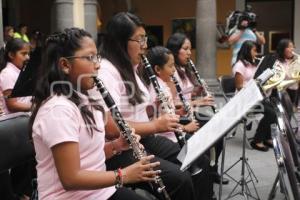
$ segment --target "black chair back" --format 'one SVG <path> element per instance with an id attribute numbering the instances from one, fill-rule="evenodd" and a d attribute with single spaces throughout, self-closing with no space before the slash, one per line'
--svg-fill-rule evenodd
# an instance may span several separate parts
<path id="1" fill-rule="evenodd" d="M 34 159 L 35 154 L 33 144 L 31 140 L 30 142 L 29 135 L 29 115 L 26 113 L 15 113 L 6 115 L 0 117 L 0 173 L 8 169 L 23 163 L 31 159 Z"/>
<path id="2" fill-rule="evenodd" d="M 236 88 L 235 85 L 235 78 L 232 76 L 225 75 L 220 77 L 219 76 L 219 80 L 218 78 L 220 84 L 221 92 L 222 92 L 224 97 L 227 102 L 229 101 L 229 99 L 235 95 Z"/>

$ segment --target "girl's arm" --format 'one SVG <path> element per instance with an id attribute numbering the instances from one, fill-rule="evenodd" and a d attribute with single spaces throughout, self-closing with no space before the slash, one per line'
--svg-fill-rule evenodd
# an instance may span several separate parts
<path id="1" fill-rule="evenodd" d="M 241 74 L 238 72 L 236 72 L 235 75 L 235 85 L 237 90 L 239 90 L 243 88 L 243 85 L 244 79 L 242 75 L 243 74 Z"/>
<path id="2" fill-rule="evenodd" d="M 177 129 L 179 125 L 179 116 L 175 115 L 164 114 L 159 117 L 152 120 L 153 121 L 145 122 L 128 122 L 132 128 L 133 127 L 135 129 L 135 133 L 141 136 L 141 137 L 154 134 L 157 133 L 171 131 L 175 131 L 176 127 Z"/>
<path id="3" fill-rule="evenodd" d="M 164 114 L 159 117 L 152 120 L 148 122 L 137 122 L 127 121 L 130 127 L 135 129 L 135 133 L 143 137 L 144 136 L 151 135 L 156 133 L 170 131 L 174 131 L 179 125 L 179 116 L 175 115 Z M 106 137 L 110 139 L 117 138 L 119 137 L 120 133 L 120 132 L 113 119 L 110 112 L 105 116 L 107 116 L 106 120 L 107 120 L 105 127 L 106 133 Z"/>
<path id="4" fill-rule="evenodd" d="M 80 162 L 79 147 L 78 143 L 74 142 L 63 142 L 52 147 L 51 149 L 57 171 L 61 182 L 65 190 L 92 190 L 106 187 L 114 185 L 116 181 L 116 177 L 114 171 L 96 171 L 82 170 L 80 167 Z M 153 156 L 148 156 L 143 158 L 139 161 L 123 169 L 122 168 L 123 180 L 124 183 L 132 183 L 142 181 L 154 181 L 154 176 L 160 172 L 158 171 L 146 171 L 150 168 L 153 168 L 159 165 L 159 162 L 151 163 L 150 164 L 150 160 L 153 159 Z"/>
<path id="5" fill-rule="evenodd" d="M 261 45 L 265 44 L 265 37 L 257 31 L 255 29 L 255 34 L 257 38 L 257 43 Z"/>
<path id="6" fill-rule="evenodd" d="M 31 103 L 22 103 L 17 101 L 17 98 L 5 98 L 5 102 L 7 107 L 9 111 L 14 112 L 25 112 L 30 111 L 31 107 Z M 7 90 L 3 91 L 3 96 L 6 97 L 10 96 L 10 95 L 12 91 L 13 90 Z"/>

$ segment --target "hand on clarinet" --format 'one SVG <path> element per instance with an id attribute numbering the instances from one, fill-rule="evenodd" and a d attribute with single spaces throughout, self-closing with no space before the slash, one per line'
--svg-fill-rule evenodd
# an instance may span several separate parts
<path id="1" fill-rule="evenodd" d="M 155 177 L 162 172 L 160 171 L 162 170 L 155 170 L 156 167 L 160 165 L 160 162 L 152 162 L 151 164 L 151 161 L 154 157 L 154 155 L 151 155 L 144 157 L 139 161 L 127 167 L 122 170 L 123 174 L 123 180 L 124 184 L 139 182 L 144 181 L 155 181 Z"/>
<path id="2" fill-rule="evenodd" d="M 195 120 L 193 120 L 193 121 L 189 123 L 186 125 L 182 126 L 183 131 L 187 132 L 188 133 L 193 133 L 199 129 L 200 128 L 200 124 Z"/>
<path id="3" fill-rule="evenodd" d="M 215 104 L 214 98 L 211 96 L 205 96 L 207 97 L 199 98 L 197 99 L 192 101 L 192 105 L 195 106 L 214 106 Z"/>
<path id="4" fill-rule="evenodd" d="M 120 149 L 120 151 L 125 151 L 129 149 L 130 147 L 128 143 L 125 138 L 121 135 L 120 136 L 116 141 L 116 142 L 118 145 Z M 140 149 L 144 149 L 143 145 L 139 143 L 139 142 L 141 138 L 141 136 L 136 134 L 135 133 L 135 129 L 132 128 L 131 131 L 132 129 L 132 136 L 139 145 Z"/>
<path id="5" fill-rule="evenodd" d="M 157 131 L 155 132 L 161 132 L 174 131 L 180 126 L 179 121 L 179 115 L 171 114 L 164 114 L 162 115 L 156 119 L 155 124 L 155 126 Z"/>

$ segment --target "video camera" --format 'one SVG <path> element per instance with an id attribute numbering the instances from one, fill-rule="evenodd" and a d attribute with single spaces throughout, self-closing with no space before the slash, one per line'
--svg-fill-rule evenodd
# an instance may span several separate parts
<path id="1" fill-rule="evenodd" d="M 249 28 L 253 29 L 256 28 L 257 23 L 256 22 L 257 15 L 253 12 L 252 11 L 252 7 L 249 5 L 247 5 L 245 11 L 234 11 L 230 13 L 226 20 L 226 29 L 225 33 L 228 35 L 231 35 L 236 28 L 242 30 Z M 246 26 L 242 24 L 243 21 L 247 21 L 249 23 Z"/>

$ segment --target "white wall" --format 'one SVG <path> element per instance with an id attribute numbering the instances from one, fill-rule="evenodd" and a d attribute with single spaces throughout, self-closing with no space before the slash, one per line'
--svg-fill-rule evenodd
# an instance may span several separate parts
<path id="1" fill-rule="evenodd" d="M 299 53 L 300 53 L 300 0 L 295 0 L 295 4 L 294 9 L 295 7 L 294 22 L 294 40 L 296 48 L 296 52 Z"/>

